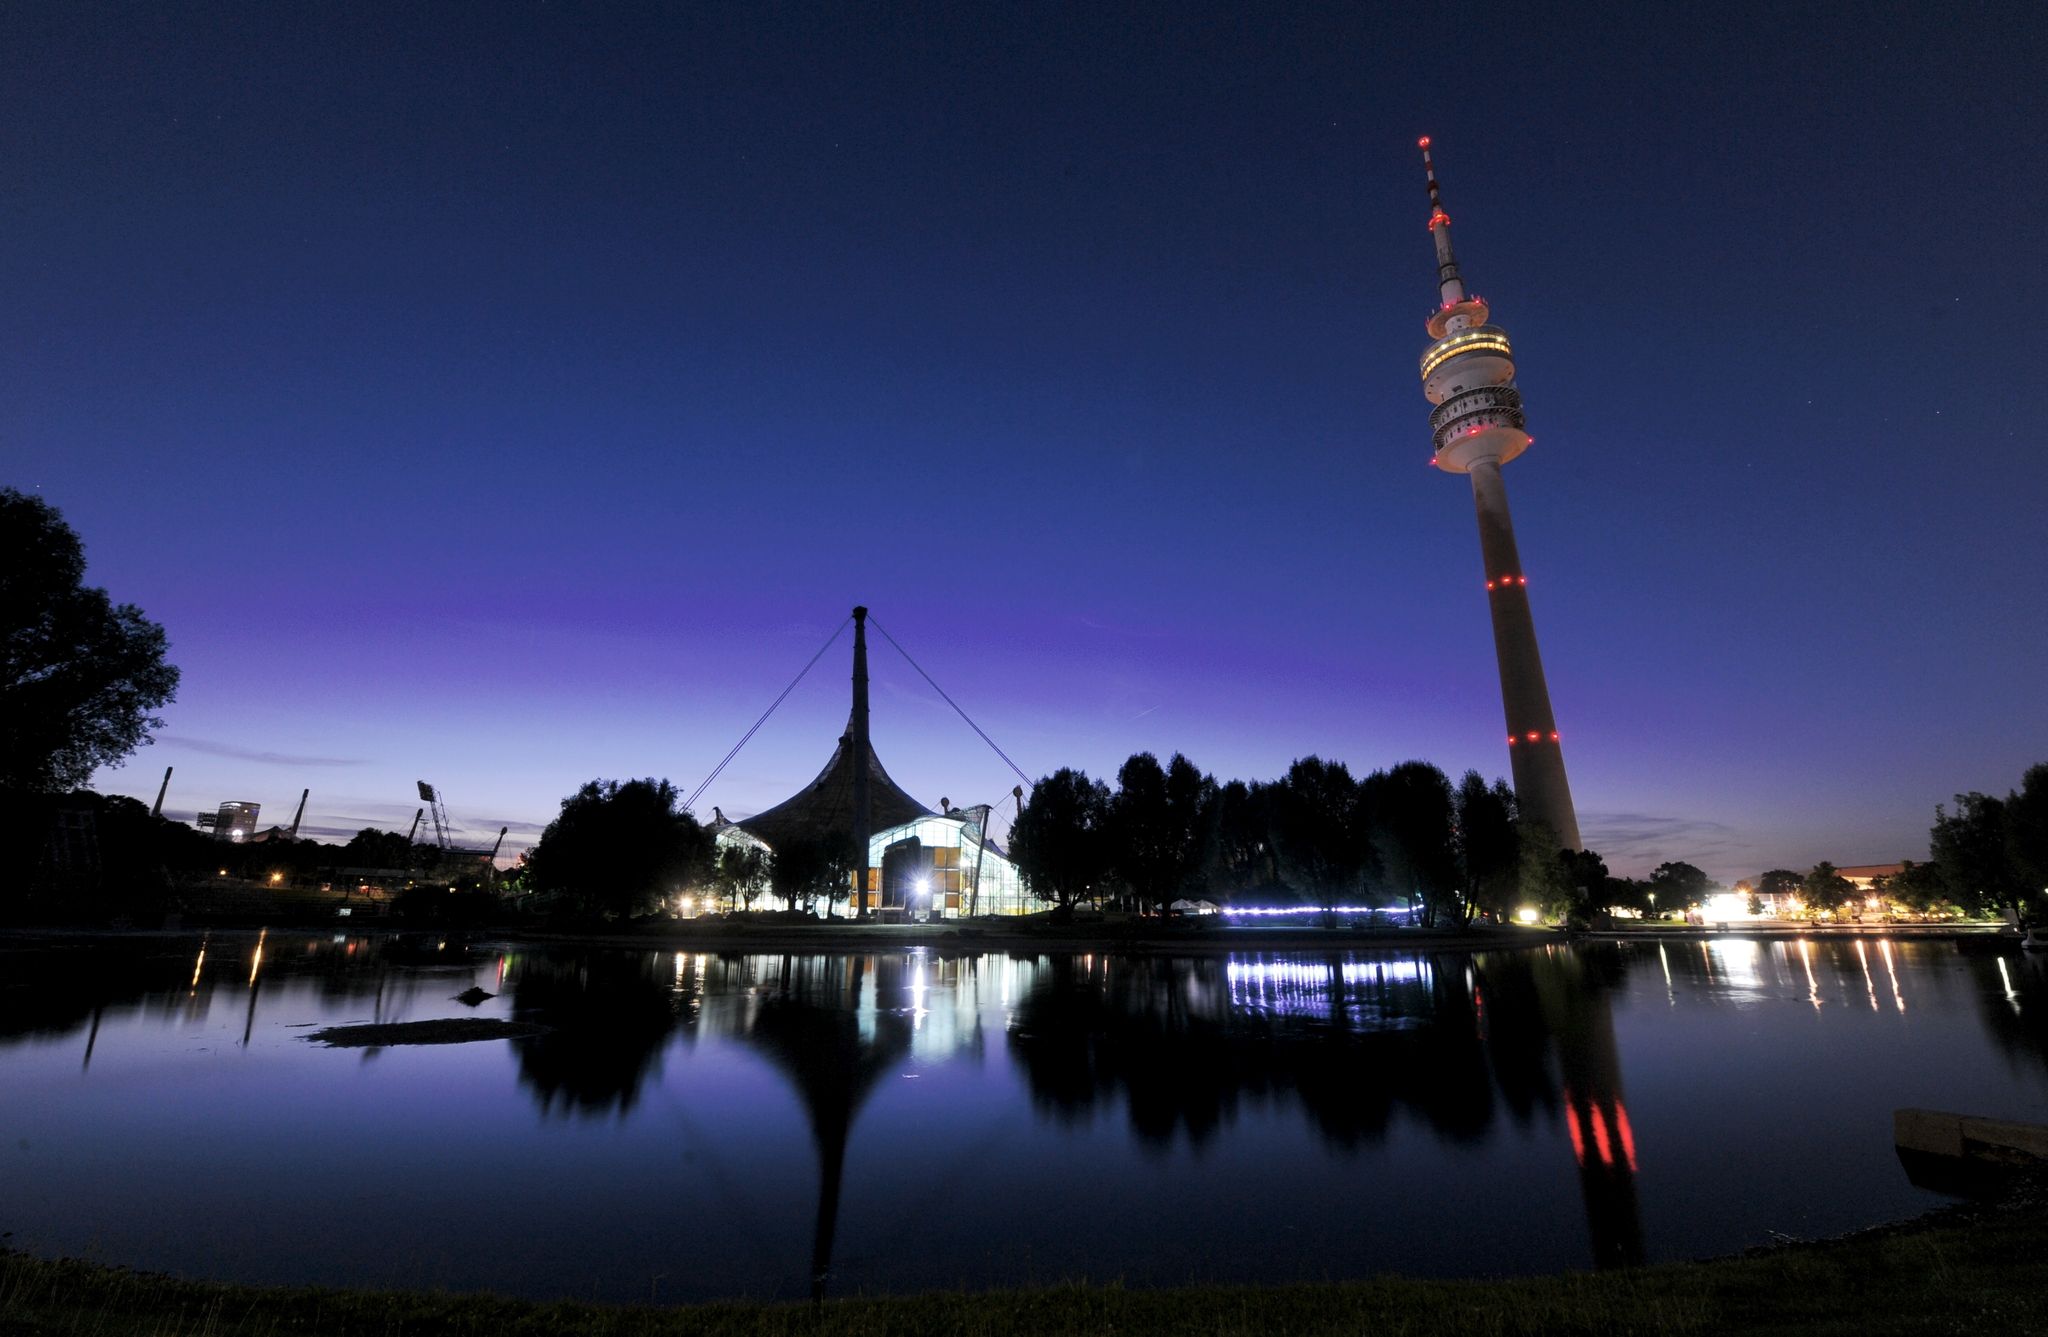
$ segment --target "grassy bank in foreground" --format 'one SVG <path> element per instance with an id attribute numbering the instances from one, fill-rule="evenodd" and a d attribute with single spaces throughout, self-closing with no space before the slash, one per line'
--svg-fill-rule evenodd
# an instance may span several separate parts
<path id="1" fill-rule="evenodd" d="M 874 1337 L 953 1333 L 963 1337 L 1036 1337 L 1040 1334 L 1206 1335 L 1395 1334 L 1401 1337 L 1506 1337 L 1513 1334 L 1899 1334 L 2048 1332 L 2048 1217 L 2033 1194 L 2026 1203 L 1945 1213 L 1899 1228 L 1748 1256 L 1632 1271 L 1503 1281 L 1444 1282 L 1395 1279 L 1346 1284 L 1127 1290 L 1111 1286 L 839 1300 L 823 1304 L 724 1304 L 671 1308 L 528 1303 L 489 1296 L 261 1288 L 187 1282 L 93 1265 L 0 1254 L 0 1335 L 95 1333 L 99 1337 L 235 1337 L 287 1333 L 487 1337 L 550 1333 L 602 1337 Z"/>

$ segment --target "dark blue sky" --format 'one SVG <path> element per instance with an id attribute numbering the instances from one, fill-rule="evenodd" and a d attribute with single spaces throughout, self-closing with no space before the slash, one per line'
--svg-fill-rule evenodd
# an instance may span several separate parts
<path id="1" fill-rule="evenodd" d="M 1467 276 L 1515 338 L 1536 448 L 1506 471 L 1585 837 L 1623 872 L 1685 857 L 1718 874 L 1921 855 L 1933 804 L 1961 788 L 2005 789 L 2048 751 L 2039 354 L 2022 330 L 2042 299 L 2044 26 L 2026 6 L 1674 7 L 503 5 L 10 6 L 0 23 L 0 479 L 55 502 L 87 540 L 91 578 L 165 622 L 186 681 L 160 744 L 101 782 L 146 797 L 174 763 L 173 811 L 246 797 L 277 813 L 312 785 L 311 827 L 409 820 L 411 779 L 436 780 L 472 832 L 540 823 L 590 776 L 667 775 L 691 789 L 857 601 L 875 613 L 1034 777 L 1066 763 L 1108 774 L 1132 750 L 1182 751 L 1221 776 L 1268 777 L 1312 751 L 1367 769 L 1414 757 L 1504 774 L 1501 717 L 1469 488 L 1433 471 L 1415 366 L 1435 292 L 1416 135 L 1432 134 Z M 882 644 L 876 648 L 876 743 L 898 780 L 926 802 L 997 799 L 1015 779 Z M 844 721 L 846 662 L 834 652 L 705 799 L 735 813 L 766 807 L 810 778 Z"/>

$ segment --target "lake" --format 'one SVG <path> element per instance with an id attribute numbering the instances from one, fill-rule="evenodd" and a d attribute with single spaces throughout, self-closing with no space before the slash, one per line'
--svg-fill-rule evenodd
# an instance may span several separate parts
<path id="1" fill-rule="evenodd" d="M 17 1248 L 226 1280 L 495 1290 L 524 1296 L 668 1301 L 1114 1280 L 1135 1284 L 1511 1274 L 1704 1256 L 1787 1238 L 1824 1236 L 1918 1213 L 1942 1200 L 1908 1183 L 1891 1148 L 1891 1110 L 1905 1104 L 2048 1122 L 2048 962 L 1936 941 L 1719 939 L 1480 952 L 1241 953 L 1193 957 L 941 952 L 715 955 L 333 934 L 219 932 L 206 937 L 0 938 L 0 1228 Z M 333 1049 L 307 1038 L 319 1026 L 490 1017 L 548 1028 L 528 1039 Z M 453 997 L 474 986 L 495 995 L 472 1007 Z"/>

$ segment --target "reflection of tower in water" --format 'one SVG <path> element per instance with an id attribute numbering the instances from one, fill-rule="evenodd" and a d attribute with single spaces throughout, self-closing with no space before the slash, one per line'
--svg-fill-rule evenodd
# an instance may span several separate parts
<path id="1" fill-rule="evenodd" d="M 1565 1119 L 1580 1180 L 1596 1267 L 1639 1266 L 1645 1255 L 1636 1185 L 1637 1149 L 1622 1087 L 1619 1057 L 1607 993 L 1589 978 L 1585 959 L 1578 953 L 1546 950 L 1531 961 L 1538 998 L 1558 1056 Z"/>

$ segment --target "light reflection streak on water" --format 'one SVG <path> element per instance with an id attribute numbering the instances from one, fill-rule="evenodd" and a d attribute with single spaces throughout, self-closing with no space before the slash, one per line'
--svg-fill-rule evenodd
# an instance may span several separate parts
<path id="1" fill-rule="evenodd" d="M 926 975 L 928 960 L 923 949 L 916 949 L 913 953 L 910 976 L 911 1011 L 914 1031 L 921 1029 L 928 1014 L 926 1003 L 928 985 Z"/>
<path id="2" fill-rule="evenodd" d="M 1671 973 L 1667 951 L 1664 944 L 1658 943 L 1658 950 L 1659 960 L 1667 990 L 1668 1004 L 1675 1007 L 1675 990 Z"/>
<path id="3" fill-rule="evenodd" d="M 267 928 L 259 931 L 259 938 L 253 955 L 247 983 L 249 987 L 253 987 L 257 980 L 264 954 L 264 948 L 267 937 Z"/>
<path id="4" fill-rule="evenodd" d="M 1225 971 L 1231 1004 L 1236 1007 L 1256 1006 L 1282 1014 L 1320 1015 L 1329 1013 L 1332 985 L 1343 991 L 1415 983 L 1427 987 L 1433 982 L 1433 968 L 1420 960 L 1348 961 L 1337 963 L 1315 963 L 1296 960 L 1244 960 L 1234 957 L 1227 961 Z"/>
<path id="5" fill-rule="evenodd" d="M 2005 959 L 2001 957 L 1996 961 L 2007 1002 L 2016 1016 L 2020 1013 L 2020 998 L 2013 986 Z"/>
<path id="6" fill-rule="evenodd" d="M 1868 961 L 1866 947 L 1862 939 L 1858 938 L 1855 943 L 1855 950 L 1862 968 L 1871 1009 L 1875 1011 L 1880 1010 Z"/>
<path id="7" fill-rule="evenodd" d="M 1880 939 L 1879 946 L 1881 955 L 1887 970 L 1896 1007 L 1899 1013 L 1904 1013 L 1906 1009 L 1894 962 L 1892 945 L 1889 939 Z"/>
<path id="8" fill-rule="evenodd" d="M 206 949 L 203 943 L 197 956 L 188 992 L 188 997 L 196 992 L 196 987 L 201 975 L 206 954 Z"/>
<path id="9" fill-rule="evenodd" d="M 1818 1010 L 1823 1006 L 1812 964 L 1812 945 L 1809 940 L 1802 938 L 1797 941 L 1809 988 L 1809 999 L 1815 1009 Z"/>
<path id="10" fill-rule="evenodd" d="M 1761 977 L 1758 969 L 1760 945 L 1752 939 L 1739 938 L 1718 940 L 1706 945 L 1709 961 L 1718 960 L 1722 968 L 1722 980 L 1724 987 L 1736 991 L 1751 993 L 1761 993 Z"/>

